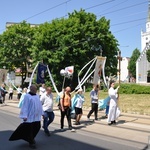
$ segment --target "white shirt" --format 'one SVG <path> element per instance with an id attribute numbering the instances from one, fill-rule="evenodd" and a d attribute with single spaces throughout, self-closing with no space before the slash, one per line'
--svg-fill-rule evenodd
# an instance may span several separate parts
<path id="1" fill-rule="evenodd" d="M 84 100 L 84 98 L 78 94 L 76 99 L 77 101 L 77 103 L 75 107 L 80 108 L 82 108 Z"/>
<path id="2" fill-rule="evenodd" d="M 117 93 L 118 89 L 115 89 L 111 87 L 108 92 L 108 93 L 110 97 L 110 104 L 114 106 L 118 105 L 117 104 Z"/>
<path id="3" fill-rule="evenodd" d="M 9 89 L 9 93 L 13 93 L 13 88 L 10 87 Z"/>
<path id="4" fill-rule="evenodd" d="M 24 100 L 23 104 L 21 108 L 20 114 L 20 118 L 27 118 L 27 121 L 24 121 L 29 123 L 37 121 L 41 121 L 41 117 L 43 114 L 42 104 L 41 103 L 38 95 L 32 95 L 28 93 L 27 93 L 24 98 Z"/>
<path id="5" fill-rule="evenodd" d="M 53 110 L 53 95 L 52 94 L 48 95 L 49 94 L 45 93 L 41 96 L 40 100 L 43 106 L 43 111 L 52 112 Z"/>
<path id="6" fill-rule="evenodd" d="M 22 88 L 18 87 L 20 88 L 17 88 L 17 93 L 19 93 L 17 94 L 22 93 Z"/>
<path id="7" fill-rule="evenodd" d="M 45 88 L 41 87 L 39 89 L 39 95 L 42 96 L 45 92 L 46 91 Z"/>

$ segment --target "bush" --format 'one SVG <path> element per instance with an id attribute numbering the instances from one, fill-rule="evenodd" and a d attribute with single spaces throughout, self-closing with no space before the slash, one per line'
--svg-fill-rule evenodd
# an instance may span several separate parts
<path id="1" fill-rule="evenodd" d="M 127 94 L 150 94 L 150 86 L 141 85 L 137 84 L 121 84 L 120 86 L 119 93 L 122 94 L 120 93 Z M 118 86 L 117 84 L 116 86 Z"/>

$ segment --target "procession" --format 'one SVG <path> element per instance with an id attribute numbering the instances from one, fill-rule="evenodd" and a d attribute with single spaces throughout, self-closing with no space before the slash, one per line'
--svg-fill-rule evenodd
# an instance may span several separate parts
<path id="1" fill-rule="evenodd" d="M 120 150 L 145 150 L 150 149 L 150 55 L 150 0 L 127 1 L 129 0 L 87 1 L 64 0 L 50 1 L 46 0 L 44 1 L 28 0 L 20 2 L 19 0 L 7 2 L 9 1 L 1 1 L 1 10 L 0 37 L 0 142 L 0 150 L 26 150 L 30 149 L 49 150 Z"/>
<path id="2" fill-rule="evenodd" d="M 65 131 L 64 126 L 64 120 L 66 116 L 68 124 L 68 129 L 72 132 L 76 132 L 73 126 L 77 126 L 81 124 L 80 121 L 82 120 L 83 110 L 83 104 L 85 100 L 84 95 L 85 92 L 82 87 L 85 81 L 84 78 L 89 79 L 85 77 L 80 80 L 78 76 L 79 82 L 76 88 L 72 90 L 70 86 L 65 87 L 62 87 L 62 91 L 58 92 L 57 88 L 48 67 L 44 71 L 42 63 L 38 63 L 35 67 L 32 73 L 30 81 L 29 86 L 23 89 L 19 86 L 18 88 L 12 83 L 9 89 L 13 86 L 17 89 L 18 94 L 17 98 L 18 102 L 18 107 L 20 110 L 20 114 L 19 116 L 21 120 L 22 118 L 22 122 L 10 137 L 9 140 L 12 141 L 21 139 L 28 142 L 30 148 L 36 148 L 35 138 L 39 131 L 42 126 L 44 132 L 47 136 L 51 136 L 49 129 L 50 124 L 55 120 L 55 114 L 53 110 L 53 105 L 58 104 L 58 108 L 60 111 L 61 118 L 60 121 L 60 132 Z M 100 88 L 99 81 L 103 71 L 104 73 L 105 58 L 101 57 L 97 57 L 94 71 L 96 70 L 94 75 L 93 84 L 89 97 L 91 102 L 91 109 L 87 116 L 87 121 L 90 121 L 90 116 L 94 113 L 94 120 L 91 119 L 91 121 L 98 120 L 99 116 L 98 117 L 98 112 L 101 108 L 106 109 L 106 104 L 109 105 L 109 109 L 107 108 L 107 114 L 108 120 L 107 118 L 108 125 L 116 125 L 116 121 L 120 114 L 117 111 L 118 105 L 117 107 L 118 92 L 119 86 L 114 90 L 115 81 L 111 80 L 109 84 L 108 95 L 109 99 L 105 100 L 100 100 Z M 70 66 L 65 68 L 65 70 L 60 70 L 60 74 L 66 78 L 66 76 L 73 76 L 74 70 L 74 66 Z M 53 87 L 46 86 L 44 82 L 45 76 L 45 71 L 48 70 L 49 74 Z M 38 68 L 37 78 L 38 84 L 41 84 L 41 88 L 40 86 L 38 90 L 36 84 L 32 84 L 32 79 L 34 72 Z M 5 89 L 5 84 L 2 84 L 1 93 L 3 92 L 8 93 Z M 54 98 L 53 94 L 52 90 L 53 88 L 58 95 Z M 5 104 L 5 96 L 1 95 L 2 99 L 2 104 Z M 76 122 L 72 125 L 72 119 Z M 14 92 L 9 91 L 9 94 Z M 101 101 L 104 101 L 102 106 Z M 13 99 L 12 96 L 8 98 Z M 62 83 L 63 86 L 66 84 Z M 65 82 L 65 80 L 62 81 Z"/>

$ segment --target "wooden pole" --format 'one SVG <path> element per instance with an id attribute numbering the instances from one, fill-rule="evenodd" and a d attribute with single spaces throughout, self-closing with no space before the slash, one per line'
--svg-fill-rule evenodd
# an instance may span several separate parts
<path id="1" fill-rule="evenodd" d="M 121 59 L 122 61 L 121 55 L 121 51 L 119 49 L 119 57 L 118 55 L 119 63 L 119 67 L 118 71 L 120 72 L 118 72 L 119 76 L 119 86 L 120 84 L 121 71 Z"/>

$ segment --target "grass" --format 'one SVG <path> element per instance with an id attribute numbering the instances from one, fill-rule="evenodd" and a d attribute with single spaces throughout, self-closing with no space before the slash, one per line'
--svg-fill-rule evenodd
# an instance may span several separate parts
<path id="1" fill-rule="evenodd" d="M 150 95 L 148 94 L 120 94 L 119 97 L 119 107 L 121 111 L 121 112 L 134 114 L 149 115 L 150 115 Z M 90 108 L 91 106 L 90 94 L 91 93 L 88 92 L 84 93 L 85 99 L 84 106 L 82 107 L 86 108 Z M 100 91 L 100 99 L 103 99 L 107 97 L 108 96 L 107 92 Z"/>

